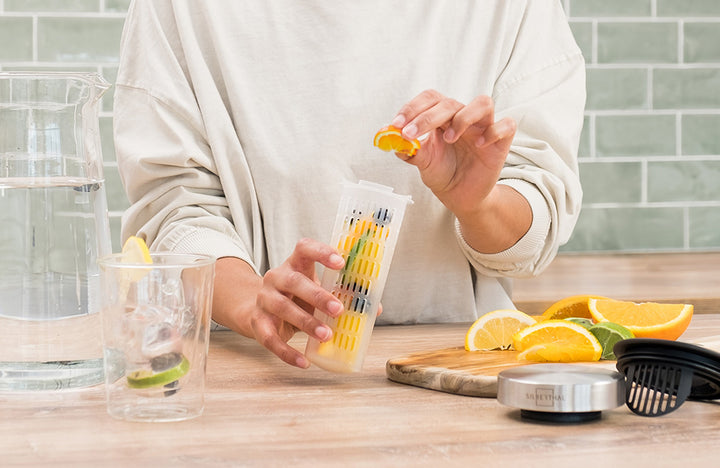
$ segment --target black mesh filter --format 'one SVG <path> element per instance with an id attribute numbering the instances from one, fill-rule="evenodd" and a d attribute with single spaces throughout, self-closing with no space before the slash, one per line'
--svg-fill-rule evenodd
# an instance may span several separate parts
<path id="1" fill-rule="evenodd" d="M 720 353 L 692 344 L 666 340 L 643 338 L 634 338 L 618 342 L 613 349 L 617 358 L 617 369 L 625 375 L 626 404 L 631 411 L 642 416 L 659 416 L 670 413 L 681 406 L 688 399 L 706 400 L 720 398 Z"/>

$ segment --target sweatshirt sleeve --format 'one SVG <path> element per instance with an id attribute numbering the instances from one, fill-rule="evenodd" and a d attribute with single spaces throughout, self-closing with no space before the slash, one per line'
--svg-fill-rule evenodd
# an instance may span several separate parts
<path id="1" fill-rule="evenodd" d="M 527 199 L 532 208 L 533 220 L 529 231 L 511 249 L 495 254 L 483 254 L 472 249 L 465 241 L 456 222 L 456 230 L 460 244 L 472 265 L 483 274 L 493 276 L 528 277 L 541 273 L 555 257 L 559 247 L 569 239 L 580 211 L 582 195 L 578 171 L 577 153 L 582 126 L 585 101 L 585 69 L 583 57 L 575 42 L 564 14 L 558 2 L 553 2 L 554 8 L 543 2 L 528 1 L 524 17 L 519 20 L 517 33 L 506 36 L 515 38 L 513 43 L 504 45 L 508 51 L 508 59 L 499 75 L 492 95 L 496 106 L 496 118 L 512 117 L 517 122 L 517 131 L 499 182 L 515 189 Z"/>
<path id="2" fill-rule="evenodd" d="M 249 171 L 243 171 L 243 150 L 235 135 L 216 135 L 233 126 L 219 120 L 229 118 L 210 76 L 193 76 L 186 65 L 199 52 L 196 45 L 182 37 L 176 21 L 177 16 L 170 2 L 134 2 L 128 14 L 121 45 L 121 61 L 116 84 L 114 107 L 114 135 L 119 172 L 131 205 L 123 215 L 122 238 L 135 234 L 145 237 L 152 249 L 189 253 L 203 253 L 217 257 L 234 256 L 245 260 L 257 270 L 264 257 L 262 249 L 256 249 L 260 217 Z M 224 188 L 222 176 L 228 162 L 216 158 L 216 153 L 235 155 L 236 174 L 246 174 L 247 184 Z M 215 106 L 216 122 L 208 122 L 196 96 L 198 92 L 206 93 L 205 100 Z M 229 195 L 243 201 L 242 211 L 232 212 L 226 200 Z M 208 141 L 224 142 L 212 147 Z"/>

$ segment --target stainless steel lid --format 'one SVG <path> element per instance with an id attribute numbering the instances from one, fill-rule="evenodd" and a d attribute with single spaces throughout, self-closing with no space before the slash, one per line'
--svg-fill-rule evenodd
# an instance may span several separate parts
<path id="1" fill-rule="evenodd" d="M 617 371 L 588 365 L 554 364 L 532 364 L 502 371 L 498 376 L 498 387 L 497 398 L 500 403 L 512 407 L 522 409 L 522 416 L 537 419 L 576 422 L 600 417 L 600 411 L 617 408 L 625 403 L 624 376 Z"/>

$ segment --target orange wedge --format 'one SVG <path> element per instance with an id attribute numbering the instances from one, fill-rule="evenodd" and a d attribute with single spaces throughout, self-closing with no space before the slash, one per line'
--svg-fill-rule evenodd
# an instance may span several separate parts
<path id="1" fill-rule="evenodd" d="M 636 337 L 655 338 L 677 340 L 688 327 L 693 314 L 693 306 L 689 304 L 665 304 L 649 302 L 638 303 L 608 299 L 589 299 L 588 306 L 595 322 L 613 322 L 621 325 L 630 330 Z"/>
<path id="2" fill-rule="evenodd" d="M 513 347 L 521 352 L 517 359 L 542 362 L 563 362 L 598 361 L 602 355 L 602 346 L 594 335 L 582 326 L 566 320 L 546 320 L 525 328 L 516 333 L 513 337 Z"/>
<path id="3" fill-rule="evenodd" d="M 590 298 L 603 299 L 608 299 L 604 297 L 592 295 L 574 295 L 562 299 L 556 302 L 546 309 L 539 320 L 547 320 L 562 319 L 574 317 L 583 318 L 592 318 L 588 308 L 588 302 Z"/>
<path id="4" fill-rule="evenodd" d="M 507 349 L 511 347 L 513 335 L 520 330 L 536 323 L 535 319 L 520 311 L 511 309 L 502 309 L 487 313 L 482 316 L 473 323 L 466 334 L 465 341 L 465 349 L 469 351 L 491 350 L 498 349 Z"/>
<path id="5" fill-rule="evenodd" d="M 394 151 L 412 156 L 416 154 L 417 151 L 420 147 L 420 143 L 418 139 L 409 140 L 403 137 L 400 129 L 394 126 L 391 125 L 384 127 L 377 132 L 374 138 L 373 145 L 386 152 Z"/>

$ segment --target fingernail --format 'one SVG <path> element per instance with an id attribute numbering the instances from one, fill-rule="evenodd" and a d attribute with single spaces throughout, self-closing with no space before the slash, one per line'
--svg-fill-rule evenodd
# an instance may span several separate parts
<path id="1" fill-rule="evenodd" d="M 344 307 L 339 301 L 331 301 L 328 305 L 328 311 L 333 315 L 338 315 L 343 311 Z"/>
<path id="2" fill-rule="evenodd" d="M 323 342 L 327 341 L 332 335 L 332 330 L 326 326 L 322 325 L 319 325 L 315 330 L 315 334 L 318 339 Z"/>
<path id="3" fill-rule="evenodd" d="M 413 139 L 417 136 L 418 130 L 417 126 L 414 124 L 410 124 L 403 128 L 402 132 L 403 136 L 404 136 L 409 139 Z"/>
<path id="4" fill-rule="evenodd" d="M 475 143 L 476 147 L 481 147 L 485 144 L 486 140 L 484 136 L 480 136 L 476 141 Z"/>
<path id="5" fill-rule="evenodd" d="M 340 266 L 344 265 L 344 261 L 343 257 L 337 254 L 333 253 L 330 257 L 330 262 L 336 264 L 340 265 Z"/>
<path id="6" fill-rule="evenodd" d="M 401 127 L 405 122 L 405 117 L 401 114 L 399 114 L 392 120 L 391 125 L 398 127 Z"/>
<path id="7" fill-rule="evenodd" d="M 454 130 L 451 128 L 449 128 L 445 131 L 444 136 L 445 141 L 450 142 L 451 142 L 454 140 L 455 134 Z"/>
<path id="8" fill-rule="evenodd" d="M 296 359 L 296 363 L 297 367 L 304 368 L 308 368 L 310 364 L 306 358 L 302 356 L 301 356 Z"/>

